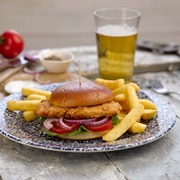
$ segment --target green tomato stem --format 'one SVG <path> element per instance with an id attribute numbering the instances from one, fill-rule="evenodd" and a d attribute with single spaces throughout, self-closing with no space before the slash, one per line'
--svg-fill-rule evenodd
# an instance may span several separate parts
<path id="1" fill-rule="evenodd" d="M 0 44 L 4 44 L 5 38 L 4 37 L 0 35 Z"/>

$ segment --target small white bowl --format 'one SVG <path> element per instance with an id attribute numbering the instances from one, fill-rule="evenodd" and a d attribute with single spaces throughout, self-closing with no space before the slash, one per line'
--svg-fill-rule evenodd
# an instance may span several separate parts
<path id="1" fill-rule="evenodd" d="M 74 58 L 74 55 L 70 52 L 60 50 L 56 49 L 50 50 L 52 49 L 46 49 L 41 51 L 38 56 L 41 64 L 45 69 L 47 72 L 54 73 L 61 73 L 66 72 L 71 63 Z M 60 60 L 54 59 L 52 58 L 60 58 Z"/>

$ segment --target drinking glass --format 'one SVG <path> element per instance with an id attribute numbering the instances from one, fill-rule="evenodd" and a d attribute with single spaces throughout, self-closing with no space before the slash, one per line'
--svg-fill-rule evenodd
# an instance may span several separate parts
<path id="1" fill-rule="evenodd" d="M 99 73 L 100 77 L 106 79 L 113 79 L 111 80 L 122 78 L 127 82 L 131 81 L 133 75 L 134 65 L 134 61 L 138 31 L 141 14 L 139 11 L 131 9 L 125 8 L 107 8 L 103 9 L 99 9 L 94 11 L 95 25 L 97 48 L 98 57 Z"/>

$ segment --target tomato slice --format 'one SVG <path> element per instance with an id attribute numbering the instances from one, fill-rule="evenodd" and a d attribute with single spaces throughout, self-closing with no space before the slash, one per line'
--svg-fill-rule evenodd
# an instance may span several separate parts
<path id="1" fill-rule="evenodd" d="M 71 125 L 69 124 L 67 125 L 72 127 L 71 130 L 68 130 L 61 127 L 58 122 L 53 122 L 52 125 L 53 123 L 53 127 L 49 130 L 52 132 L 59 134 L 63 134 L 71 132 L 78 128 L 80 126 L 77 124 L 71 124 Z"/>
<path id="2" fill-rule="evenodd" d="M 109 118 L 104 124 L 96 126 L 88 125 L 83 125 L 86 129 L 90 131 L 97 132 L 103 131 L 110 130 L 113 126 L 112 118 Z M 62 134 L 69 133 L 77 129 L 80 125 L 78 124 L 73 124 L 67 123 L 67 125 L 73 127 L 69 130 L 62 128 L 58 122 L 53 122 L 53 124 L 52 122 L 53 126 L 50 130 L 50 131 L 58 134 Z"/>
<path id="3" fill-rule="evenodd" d="M 109 118 L 106 123 L 105 123 L 101 125 L 96 126 L 84 125 L 85 128 L 91 131 L 97 132 L 102 131 L 110 130 L 113 126 L 112 118 Z"/>

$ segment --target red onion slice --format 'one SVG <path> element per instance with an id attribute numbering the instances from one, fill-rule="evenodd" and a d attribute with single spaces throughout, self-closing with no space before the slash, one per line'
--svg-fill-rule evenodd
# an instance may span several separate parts
<path id="1" fill-rule="evenodd" d="M 38 57 L 39 51 L 29 51 L 24 53 L 24 58 L 29 61 L 34 62 L 36 62 L 40 59 Z"/>
<path id="2" fill-rule="evenodd" d="M 49 81 L 43 81 L 39 79 L 39 74 L 38 72 L 35 76 L 35 81 L 36 81 L 41 84 L 44 85 L 42 84 L 47 84 L 51 83 L 50 79 Z"/>
<path id="3" fill-rule="evenodd" d="M 46 119 L 43 123 L 43 127 L 47 130 L 51 129 L 53 126 L 52 122 L 53 123 L 54 122 L 58 122 L 58 119 L 56 118 L 50 119 L 52 118 L 50 118 Z"/>
<path id="4" fill-rule="evenodd" d="M 30 74 L 38 74 L 44 72 L 44 70 L 32 70 L 26 67 L 24 67 L 23 70 L 23 72 Z"/>
<path id="5" fill-rule="evenodd" d="M 71 130 L 73 128 L 65 123 L 66 122 L 73 124 L 79 124 L 93 126 L 99 126 L 107 122 L 109 118 L 110 117 L 106 117 L 104 118 L 99 120 L 99 118 L 86 119 L 78 120 L 74 120 L 59 118 L 60 119 L 54 118 L 49 118 L 44 121 L 43 126 L 46 130 L 48 130 L 52 128 L 53 126 L 52 122 L 53 123 L 54 122 L 58 122 L 61 127 L 67 130 Z"/>
<path id="6" fill-rule="evenodd" d="M 61 127 L 67 130 L 71 130 L 72 128 L 73 127 L 69 126 L 65 123 L 64 124 L 63 118 L 59 118 L 58 121 Z"/>
<path id="7" fill-rule="evenodd" d="M 84 124 L 95 121 L 98 119 L 96 118 L 92 118 L 90 119 L 64 119 L 64 123 L 65 122 L 73 124 Z"/>
<path id="8" fill-rule="evenodd" d="M 97 126 L 101 125 L 107 122 L 109 118 L 110 117 L 106 117 L 102 119 L 98 118 L 84 119 L 79 119 L 81 120 L 77 119 L 79 120 L 73 119 L 75 120 L 68 119 L 64 119 L 64 123 L 65 122 L 73 124 L 83 124 L 81 125 L 85 124 L 83 125 Z"/>
<path id="9" fill-rule="evenodd" d="M 92 122 L 88 122 L 84 125 L 95 126 L 99 126 L 107 122 L 109 118 L 110 117 L 106 117 L 102 119 L 97 121 Z"/>

